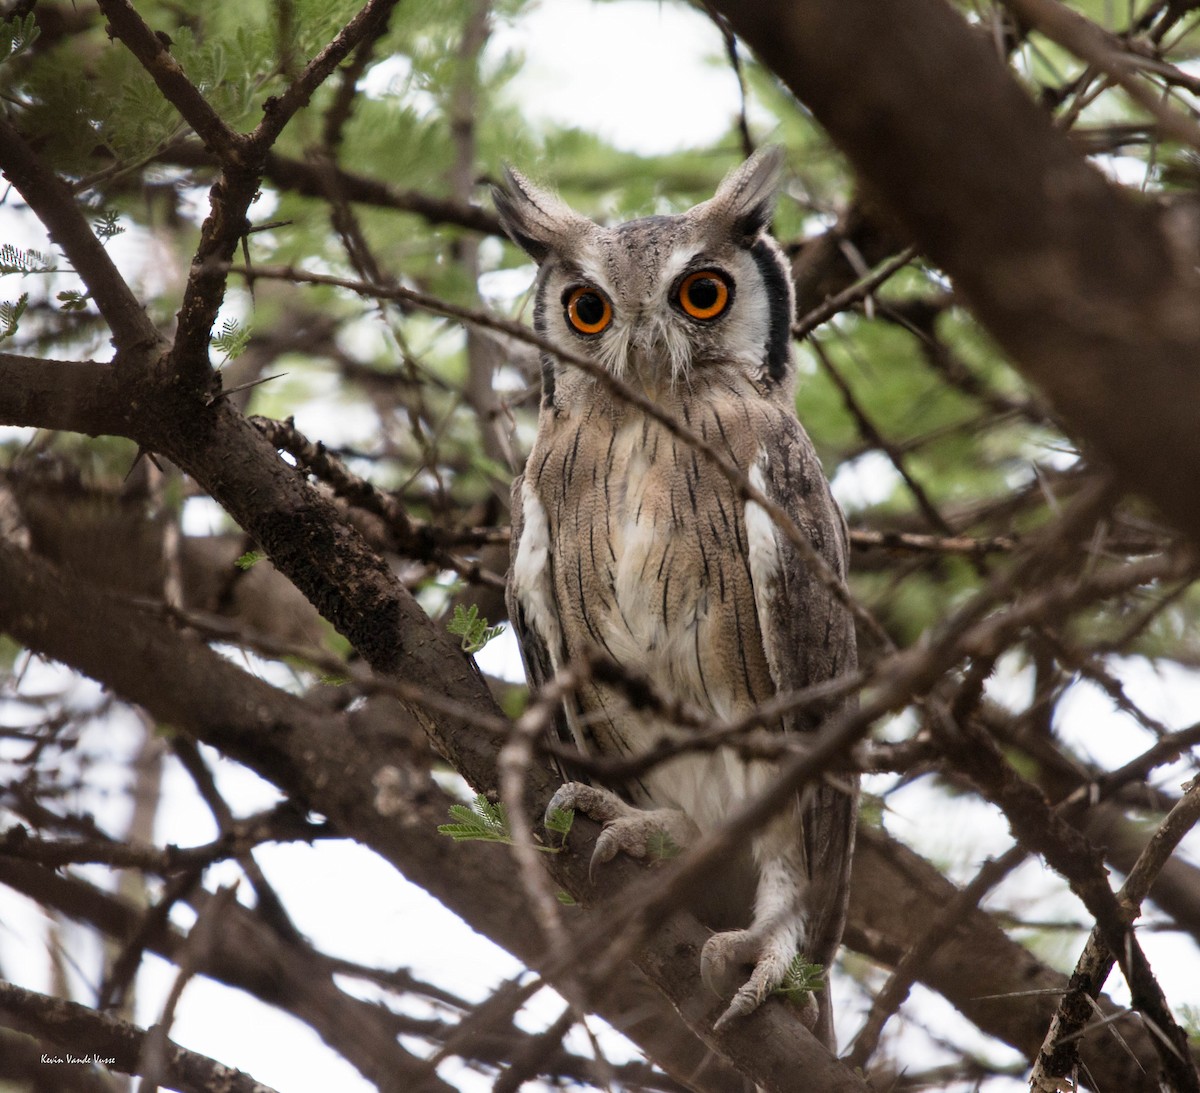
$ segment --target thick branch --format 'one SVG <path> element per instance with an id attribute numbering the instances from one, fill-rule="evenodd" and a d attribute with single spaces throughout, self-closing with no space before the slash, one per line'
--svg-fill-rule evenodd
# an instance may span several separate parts
<path id="1" fill-rule="evenodd" d="M 1194 497 L 1200 462 L 1193 408 L 1200 403 L 1200 275 L 1196 274 L 1197 227 L 1135 201 L 1104 180 L 1017 85 L 986 37 L 973 30 L 942 0 L 720 0 L 714 5 L 809 108 L 920 247 L 952 276 L 975 313 L 1029 379 L 1042 388 L 1076 433 L 1111 461 L 1125 482 L 1151 497 L 1177 526 L 1200 538 L 1200 508 Z"/>
<path id="2" fill-rule="evenodd" d="M 129 436 L 128 401 L 122 396 L 113 367 L 91 361 L 76 362 L 50 360 L 0 353 L 0 425 L 26 426 L 96 435 Z"/>

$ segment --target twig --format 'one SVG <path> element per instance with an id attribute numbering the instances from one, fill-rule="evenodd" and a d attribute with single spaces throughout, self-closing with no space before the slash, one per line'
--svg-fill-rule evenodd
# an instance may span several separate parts
<path id="1" fill-rule="evenodd" d="M 34 862 L 50 868 L 58 868 L 70 864 L 96 863 L 121 868 L 136 868 L 164 876 L 201 869 L 218 861 L 236 857 L 265 842 L 296 839 L 307 841 L 332 833 L 324 828 L 308 825 L 295 816 L 294 830 L 284 831 L 274 827 L 271 822 L 277 814 L 269 813 L 238 822 L 236 828 L 214 842 L 199 846 L 184 848 L 171 845 L 161 848 L 149 845 L 94 839 L 45 839 L 28 834 L 23 826 L 11 827 L 0 836 L 0 856 Z"/>
<path id="2" fill-rule="evenodd" d="M 164 342 L 142 305 L 121 276 L 108 252 L 99 241 L 69 189 L 34 153 L 4 114 L 0 111 L 0 168 L 48 230 L 53 241 L 61 248 L 84 283 L 113 334 L 113 340 L 118 349 L 127 354 L 140 350 L 153 350 Z"/>
<path id="3" fill-rule="evenodd" d="M 841 395 L 844 404 L 867 444 L 883 452 L 887 457 L 908 488 L 919 508 L 934 529 L 949 537 L 954 535 L 954 530 L 940 513 L 921 483 L 913 476 L 899 450 L 887 439 L 859 401 L 850 385 L 818 339 L 811 339 L 810 344 L 822 367 L 831 379 Z"/>
<path id="4" fill-rule="evenodd" d="M 921 937 L 898 961 L 884 985 L 876 994 L 866 1020 L 845 1060 L 847 1067 L 864 1069 L 874 1053 L 885 1024 L 906 999 L 924 964 L 952 933 L 956 925 L 977 906 L 986 894 L 1028 857 L 1028 852 L 1020 845 L 1009 848 L 1000 858 L 987 861 L 972 880 L 960 890 L 935 918 Z"/>
<path id="5" fill-rule="evenodd" d="M 368 0 L 363 7 L 304 68 L 299 75 L 280 96 L 268 98 L 263 105 L 263 118 L 255 130 L 248 134 L 247 141 L 256 156 L 265 154 L 295 113 L 306 105 L 315 91 L 361 41 L 380 37 L 393 8 L 400 0 Z"/>
<path id="6" fill-rule="evenodd" d="M 98 5 L 108 21 L 106 28 L 110 36 L 118 38 L 138 60 L 157 85 L 164 98 L 175 107 L 191 127 L 225 164 L 243 165 L 248 151 L 245 138 L 227 125 L 186 75 L 162 38 L 151 29 L 127 0 L 97 0 Z"/>
<path id="7" fill-rule="evenodd" d="M 251 421 L 278 449 L 290 453 L 303 468 L 329 484 L 337 495 L 387 521 L 398 551 L 420 560 L 429 561 L 455 572 L 470 583 L 504 590 L 505 579 L 475 562 L 465 561 L 442 547 L 442 530 L 410 517 L 405 508 L 392 496 L 353 472 L 320 442 L 313 443 L 297 430 L 291 418 L 283 422 L 252 416 Z M 496 541 L 485 536 L 484 541 Z"/>
<path id="8" fill-rule="evenodd" d="M 168 1036 L 183 989 L 208 959 L 215 937 L 214 931 L 224 916 L 230 902 L 235 899 L 236 885 L 220 888 L 206 904 L 189 932 L 179 961 L 179 970 L 165 1001 L 159 1022 L 147 1030 L 139 1059 L 139 1071 L 144 1077 L 138 1093 L 156 1093 L 159 1087 L 167 1078 Z"/>
<path id="9" fill-rule="evenodd" d="M 974 537 L 958 535 L 943 536 L 939 535 L 858 529 L 851 528 L 849 534 L 851 546 L 859 550 L 880 549 L 920 553 L 981 556 L 996 553 L 1010 553 L 1016 549 L 1020 541 L 1016 536 Z"/>
<path id="10" fill-rule="evenodd" d="M 1004 759 L 993 740 L 968 717 L 956 721 L 947 710 L 938 710 L 933 722 L 948 759 L 975 784 L 983 795 L 1001 808 L 1018 840 L 1027 848 L 1043 855 L 1048 863 L 1067 880 L 1095 920 L 1097 935 L 1119 961 L 1135 1005 L 1152 1029 L 1162 1033 L 1153 1039 L 1165 1070 L 1180 1093 L 1196 1093 L 1200 1088 L 1200 1080 L 1188 1054 L 1187 1038 L 1174 1019 L 1147 960 L 1129 924 L 1128 904 L 1119 900 L 1108 885 L 1102 858 L 1080 833 L 1051 808 L 1039 789 L 1021 778 Z"/>
<path id="11" fill-rule="evenodd" d="M 907 265 L 917 254 L 916 248 L 910 246 L 880 264 L 878 268 L 865 275 L 843 290 L 814 308 L 792 325 L 792 336 L 799 340 L 806 338 L 810 333 L 836 315 L 869 296 L 892 276 Z"/>
<path id="12" fill-rule="evenodd" d="M 1069 1073 L 1078 1060 L 1075 1044 L 1093 1010 L 1086 1000 L 1094 1000 L 1099 994 L 1116 959 L 1098 924 L 1091 932 L 1071 977 L 1071 988 L 1063 997 L 1049 1027 L 1030 1079 L 1033 1089 L 1053 1088 L 1053 1080 Z M 1184 795 L 1159 826 L 1141 853 L 1116 897 L 1126 923 L 1131 924 L 1136 919 L 1154 881 L 1182 839 L 1200 819 L 1200 777 L 1191 782 Z"/>
<path id="13" fill-rule="evenodd" d="M 1160 97 L 1148 90 L 1139 79 L 1140 73 L 1148 68 L 1161 72 L 1161 66 L 1147 62 L 1133 55 L 1103 29 L 1055 0 L 1004 0 L 1005 4 L 1027 23 L 1061 46 L 1108 75 L 1124 89 L 1138 104 L 1155 118 L 1165 133 L 1200 151 L 1200 126 L 1190 118 L 1164 104 Z"/>

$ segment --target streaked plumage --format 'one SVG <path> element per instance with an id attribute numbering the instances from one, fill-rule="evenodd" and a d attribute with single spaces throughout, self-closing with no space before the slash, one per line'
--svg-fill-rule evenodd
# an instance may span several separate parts
<path id="1" fill-rule="evenodd" d="M 608 392 L 586 374 L 547 355 L 543 361 L 543 396 L 536 442 L 513 492 L 514 540 L 508 602 L 532 684 L 541 685 L 573 658 L 598 650 L 652 678 L 663 691 L 724 719 L 736 717 L 779 691 L 794 690 L 855 668 L 853 622 L 759 505 L 747 503 L 719 469 L 658 422 Z M 727 178 L 713 199 L 677 217 L 653 217 L 603 229 L 513 172 L 495 200 L 506 230 L 539 264 L 534 317 L 537 331 L 572 352 L 589 354 L 732 459 L 757 488 L 783 506 L 838 575 L 846 573 L 845 529 L 809 439 L 795 416 L 790 329 L 793 304 L 786 260 L 764 230 L 773 206 L 780 156 L 770 151 L 751 159 Z M 813 962 L 829 964 L 841 939 L 856 801 L 849 783 L 816 787 L 758 835 L 744 862 L 730 863 L 728 890 L 736 897 L 705 909 L 718 932 L 705 948 L 705 979 L 725 990 L 737 965 L 755 965 L 723 1019 L 753 1010 L 779 981 L 798 945 Z M 608 824 L 600 857 L 644 844 L 647 830 L 666 825 L 674 838 L 714 827 L 772 776 L 772 767 L 719 750 L 676 759 L 615 790 L 639 810 L 678 810 L 688 818 L 634 810 L 603 791 L 564 786 L 555 803 L 579 806 Z M 637 753 L 674 728 L 633 711 L 615 690 L 593 683 L 566 704 L 565 718 L 579 747 L 597 754 Z M 780 730 L 812 731 L 811 721 L 788 717 Z M 819 1031 L 831 1039 L 826 997 Z"/>

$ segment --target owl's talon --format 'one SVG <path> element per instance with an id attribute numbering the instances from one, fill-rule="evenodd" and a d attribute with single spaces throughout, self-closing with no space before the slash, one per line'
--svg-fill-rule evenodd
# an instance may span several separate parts
<path id="1" fill-rule="evenodd" d="M 589 873 L 593 875 L 597 866 L 612 860 L 623 847 L 621 841 L 617 826 L 620 821 L 614 821 L 611 825 L 605 827 L 597 838 L 589 865 Z"/>
<path id="2" fill-rule="evenodd" d="M 595 843 L 589 869 L 593 874 L 597 866 L 612 860 L 621 851 L 634 858 L 647 859 L 660 856 L 658 847 L 679 849 L 687 845 L 695 834 L 695 825 L 682 812 L 672 809 L 642 810 L 630 805 L 610 791 L 580 783 L 565 783 L 555 792 L 546 809 L 547 819 L 553 811 L 578 810 L 604 826 Z"/>
<path id="3" fill-rule="evenodd" d="M 717 933 L 708 939 L 701 952 L 701 976 L 706 985 L 718 995 L 725 997 L 737 982 L 741 981 L 729 1005 L 713 1027 L 720 1029 L 736 1018 L 748 1015 L 758 1009 L 774 990 L 783 983 L 797 951 L 798 936 L 793 923 L 785 922 L 779 926 Z M 751 974 L 743 980 L 745 965 L 754 965 Z"/>
<path id="4" fill-rule="evenodd" d="M 601 823 L 606 823 L 619 817 L 639 812 L 610 791 L 576 782 L 568 782 L 558 788 L 547 805 L 545 812 L 545 820 L 549 820 L 554 812 L 578 811 Z"/>

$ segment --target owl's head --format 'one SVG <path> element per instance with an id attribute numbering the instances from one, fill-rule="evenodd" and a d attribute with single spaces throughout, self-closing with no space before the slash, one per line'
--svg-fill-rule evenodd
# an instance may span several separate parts
<path id="1" fill-rule="evenodd" d="M 654 216 L 609 227 L 599 225 L 513 171 L 506 171 L 505 185 L 493 190 L 497 210 L 506 232 L 540 266 L 535 292 L 534 325 L 538 333 L 569 350 L 589 355 L 616 375 L 637 380 L 649 394 L 675 389 L 682 380 L 692 389 L 708 375 L 729 377 L 730 370 L 769 387 L 790 383 L 792 368 L 790 333 L 794 302 L 789 266 L 778 245 L 765 233 L 775 204 L 782 154 L 777 147 L 756 154 L 726 176 L 712 198 L 676 216 Z M 543 398 L 552 404 L 556 385 L 570 367 L 543 360 Z"/>

